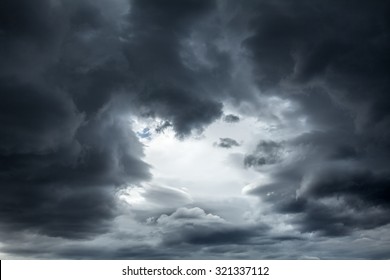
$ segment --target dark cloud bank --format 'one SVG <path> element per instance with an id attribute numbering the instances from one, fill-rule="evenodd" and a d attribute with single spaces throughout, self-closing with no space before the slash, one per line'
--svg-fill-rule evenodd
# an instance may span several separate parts
<path id="1" fill-rule="evenodd" d="M 326 258 L 389 258 L 390 241 L 382 239 L 384 246 L 375 246 L 379 235 L 388 235 L 390 219 L 390 154 L 389 43 L 390 7 L 388 1 L 280 1 L 228 1 L 184 0 L 95 1 L 3 0 L 0 5 L 0 166 L 0 237 L 7 255 L 34 258 L 301 258 L 310 254 Z M 267 205 L 266 214 L 289 217 L 288 223 L 296 229 L 294 235 L 276 235 L 267 224 L 236 225 L 196 207 L 173 209 L 160 215 L 148 227 L 158 227 L 159 245 L 135 244 L 125 247 L 96 244 L 91 240 L 105 236 L 120 240 L 111 222 L 124 212 L 115 194 L 123 187 L 151 180 L 150 166 L 143 159 L 143 147 L 133 130 L 129 115 L 162 119 L 161 131 L 171 126 L 180 140 L 200 131 L 223 115 L 223 103 L 230 102 L 241 108 L 255 108 L 239 114 L 261 118 L 274 115 L 273 108 L 264 103 L 271 96 L 295 104 L 295 109 L 279 116 L 280 128 L 303 119 L 308 131 L 282 140 L 255 139 L 259 144 L 252 154 L 247 154 L 242 165 L 269 176 L 268 183 L 259 183 L 246 192 Z M 236 75 L 241 66 L 233 61 L 248 61 L 251 67 L 249 79 L 258 91 L 247 93 Z M 231 138 L 220 138 L 219 147 L 229 148 L 240 145 Z M 235 45 L 238 41 L 243 57 L 220 45 Z M 224 122 L 237 123 L 241 117 L 225 115 Z M 307 240 L 306 234 L 314 235 L 316 245 Z M 360 241 L 359 237 L 373 240 L 372 242 Z M 243 40 L 239 34 L 248 34 Z M 186 255 L 189 250 L 197 253 Z"/>

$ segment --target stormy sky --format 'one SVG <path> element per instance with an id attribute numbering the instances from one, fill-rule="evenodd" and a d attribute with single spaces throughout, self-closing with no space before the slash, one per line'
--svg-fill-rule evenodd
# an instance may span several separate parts
<path id="1" fill-rule="evenodd" d="M 390 259 L 390 101 L 389 95 L 390 39 L 390 2 L 383 0 L 296 0 L 0 0 L 0 257 L 4 259 L 360 259 Z"/>

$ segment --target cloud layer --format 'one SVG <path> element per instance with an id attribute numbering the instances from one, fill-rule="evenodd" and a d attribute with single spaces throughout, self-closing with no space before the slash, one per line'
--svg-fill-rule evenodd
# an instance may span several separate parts
<path id="1" fill-rule="evenodd" d="M 3 0 L 0 10 L 0 230 L 0 246 L 2 253 L 11 258 L 214 258 L 388 258 L 389 241 L 386 237 L 390 223 L 390 131 L 389 72 L 389 3 L 385 1 L 347 1 L 301 0 L 297 1 L 121 0 L 76 1 L 48 0 Z M 188 166 L 186 173 L 180 174 L 174 169 L 159 175 L 159 166 Z M 169 136 L 186 145 L 186 151 L 177 156 L 179 148 Z M 148 151 L 160 151 L 160 156 L 149 162 Z M 233 169 L 242 176 L 220 175 Z M 227 183 L 223 193 L 215 181 Z M 198 163 L 200 156 L 213 158 Z"/>

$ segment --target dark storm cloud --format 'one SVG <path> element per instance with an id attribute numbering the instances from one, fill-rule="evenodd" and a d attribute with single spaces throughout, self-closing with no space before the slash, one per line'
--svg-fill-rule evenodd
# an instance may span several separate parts
<path id="1" fill-rule="evenodd" d="M 125 9 L 122 14 L 111 16 L 106 10 L 108 6 L 114 6 L 119 4 L 103 5 L 104 0 L 96 3 L 89 1 L 63 3 L 63 8 L 68 14 L 67 23 L 68 31 L 60 55 L 61 63 L 54 65 L 50 77 L 55 84 L 60 84 L 67 89 L 76 101 L 78 107 L 81 111 L 91 114 L 103 106 L 119 91 L 128 95 L 127 103 L 135 113 L 152 118 L 158 117 L 171 124 L 179 137 L 187 136 L 194 130 L 200 131 L 222 114 L 222 102 L 213 96 L 208 88 L 211 79 L 204 76 L 205 68 L 194 71 L 188 67 L 182 59 L 183 43 L 190 35 L 197 22 L 208 15 L 215 8 L 214 1 L 171 1 L 161 3 L 157 1 L 131 1 L 128 14 Z"/>
<path id="2" fill-rule="evenodd" d="M 102 1 L 7 1 L 1 2 L 0 17 L 0 37 L 2 42 L 0 56 L 1 131 L 0 152 L 2 171 L 0 175 L 1 187 L 1 222 L 11 229 L 27 229 L 49 235 L 76 238 L 86 237 L 90 234 L 104 231 L 108 225 L 108 221 L 116 215 L 115 188 L 149 179 L 149 166 L 142 161 L 143 149 L 124 116 L 129 112 L 163 120 L 160 131 L 172 125 L 178 137 L 188 136 L 193 130 L 200 131 L 207 125 L 222 115 L 222 103 L 207 90 L 207 76 L 202 69 L 192 70 L 184 62 L 181 55 L 184 41 L 188 38 L 195 24 L 215 9 L 215 1 L 131 1 L 130 5 L 125 0 L 112 3 Z M 221 63 L 226 58 L 222 54 Z"/>
<path id="3" fill-rule="evenodd" d="M 182 59 L 183 45 L 186 40 L 190 40 L 192 29 L 196 27 L 196 23 L 206 17 L 215 7 L 215 1 L 195 1 L 191 0 L 185 1 L 151 1 L 132 1 L 129 19 L 130 26 L 124 37 L 128 39 L 125 48 L 125 54 L 130 67 L 134 68 L 135 87 L 138 92 L 137 99 L 145 115 L 160 117 L 170 122 L 179 137 L 187 136 L 193 129 L 201 131 L 203 127 L 220 117 L 222 113 L 222 106 L 219 100 L 215 98 L 216 94 L 210 92 L 204 85 L 210 83 L 210 78 L 204 77 L 205 70 L 200 69 L 196 71 L 188 67 Z"/>
<path id="4" fill-rule="evenodd" d="M 219 141 L 220 142 L 214 143 L 215 146 L 228 149 L 239 146 L 241 145 L 235 140 L 231 138 L 220 138 Z"/>
<path id="5" fill-rule="evenodd" d="M 274 212 L 295 214 L 295 224 L 304 232 L 319 232 L 325 235 L 338 235 L 349 234 L 355 230 L 379 227 L 390 222 L 389 217 L 389 144 L 387 135 L 390 130 L 390 109 L 387 94 L 389 90 L 388 68 L 389 56 L 389 3 L 385 1 L 299 1 L 290 2 L 281 0 L 252 2 L 257 7 L 249 25 L 254 34 L 243 43 L 253 59 L 255 81 L 265 95 L 275 95 L 294 102 L 299 108 L 285 118 L 305 119 L 308 132 L 291 138 L 283 143 L 287 152 L 283 157 L 273 156 L 272 148 L 269 152 L 257 150 L 245 158 L 245 166 L 253 166 L 270 176 L 270 182 L 249 190 L 271 204 Z M 261 154 L 269 155 L 269 160 Z"/>
<path id="6" fill-rule="evenodd" d="M 225 116 L 224 116 L 223 120 L 228 123 L 236 123 L 240 121 L 240 117 L 237 116 L 232 114 L 230 114 Z"/>
<path id="7" fill-rule="evenodd" d="M 43 154 L 49 150 L 69 144 L 73 140 L 77 127 L 83 122 L 83 115 L 77 112 L 75 106 L 69 97 L 58 90 L 53 90 L 37 84 L 33 84 L 25 82 L 20 82 L 15 79 L 8 79 L 2 78 L 0 81 L 1 109 L 2 129 L 0 143 L 0 150 L 5 154 L 41 153 Z"/>
<path id="8" fill-rule="evenodd" d="M 0 209 L 1 221 L 6 224 L 12 229 L 28 229 L 52 236 L 63 236 L 77 238 L 104 231 L 107 220 L 115 215 L 115 188 L 130 182 L 135 182 L 149 178 L 148 166 L 140 160 L 142 149 L 135 136 L 131 131 L 127 123 L 115 117 L 103 113 L 98 117 L 77 127 L 77 132 L 62 139 L 65 143 L 57 140 L 54 144 L 50 142 L 45 147 L 41 147 L 45 142 L 39 140 L 39 145 L 33 146 L 36 136 L 33 130 L 24 129 L 22 135 L 15 134 L 8 137 L 13 140 L 12 146 L 2 149 L 1 166 L 3 171 L 1 175 L 2 192 Z M 47 116 L 49 112 L 46 108 L 40 112 L 47 118 L 47 124 L 39 119 L 37 115 L 30 119 L 24 120 L 20 114 L 15 118 L 28 127 L 34 125 L 37 130 L 40 124 L 45 124 L 43 137 L 49 134 L 48 140 L 56 140 L 51 134 L 60 133 L 58 125 L 60 122 L 59 115 Z M 32 111 L 43 103 L 35 104 L 30 101 L 29 106 Z M 29 117 L 27 109 L 24 117 Z"/>
<path id="9" fill-rule="evenodd" d="M 277 95 L 296 101 L 301 105 L 302 113 L 307 116 L 307 121 L 321 129 L 342 125 L 347 130 L 358 130 L 366 136 L 385 138 L 389 120 L 389 104 L 387 94 L 389 89 L 388 68 L 389 55 L 387 51 L 389 47 L 389 5 L 387 1 L 354 1 L 303 1 L 281 1 L 256 1 L 257 8 L 250 25 L 254 34 L 244 42 L 244 46 L 250 51 L 254 62 L 254 74 L 257 83 L 264 93 Z"/>
<path id="10" fill-rule="evenodd" d="M 13 1 L 6 0 L 1 2 L 0 17 L 0 38 L 1 42 L 0 51 L 0 73 L 2 76 L 23 75 L 23 79 L 28 79 L 32 75 L 43 70 L 51 62 L 55 61 L 55 54 L 58 49 L 60 38 L 64 27 L 60 10 L 52 5 L 49 5 L 49 1 L 43 0 L 34 1 L 34 2 L 21 0 Z"/>
<path id="11" fill-rule="evenodd" d="M 389 183 L 389 174 L 376 174 L 371 171 L 365 170 L 350 170 L 346 169 L 342 171 L 336 168 L 330 168 L 327 170 L 321 170 L 312 180 L 308 180 L 307 184 L 299 194 L 303 196 L 309 196 L 315 198 L 326 197 L 330 197 L 338 195 L 344 196 L 359 197 L 363 198 L 366 203 L 373 205 L 381 205 L 384 207 L 389 207 L 390 201 L 390 191 L 388 187 Z"/>
<path id="12" fill-rule="evenodd" d="M 378 137 L 378 130 L 387 131 L 389 112 L 387 93 L 389 89 L 388 68 L 389 55 L 387 51 L 389 47 L 389 4 L 385 1 L 357 1 L 352 3 L 348 1 L 303 1 L 281 1 L 258 1 L 257 6 L 257 15 L 252 18 L 251 25 L 254 34 L 243 43 L 252 53 L 255 65 L 255 77 L 260 88 L 268 94 L 279 94 L 301 104 L 303 113 L 308 115 L 308 121 L 321 126 L 349 125 L 348 129 L 358 129 Z"/>
<path id="13" fill-rule="evenodd" d="M 360 75 L 364 80 L 355 82 L 366 83 L 378 74 L 378 79 L 383 81 L 386 70 L 385 65 L 387 57 L 384 52 L 388 45 L 388 40 L 385 36 L 388 31 L 388 3 L 384 1 L 356 1 L 352 3 L 348 1 L 308 1 L 304 0 L 291 2 L 281 0 L 271 2 L 259 0 L 257 8 L 258 14 L 251 22 L 251 27 L 257 33 L 246 41 L 247 46 L 253 50 L 254 57 L 259 63 L 259 82 L 265 86 L 276 86 L 284 79 L 291 79 L 299 83 L 307 82 L 323 75 L 329 70 L 355 78 Z M 373 64 L 372 69 L 366 64 L 369 60 Z M 359 55 L 363 55 L 358 61 Z"/>
<path id="14" fill-rule="evenodd" d="M 389 174 L 379 174 L 369 170 L 351 169 L 347 167 L 341 168 L 337 165 L 332 167 L 324 167 L 324 169 L 309 175 L 297 193 L 298 197 L 295 203 L 299 203 L 302 207 L 297 211 L 305 214 L 297 219 L 305 231 L 314 231 L 318 230 L 323 233 L 331 235 L 345 234 L 355 229 L 369 229 L 379 227 L 390 223 L 389 214 Z"/>
<path id="15" fill-rule="evenodd" d="M 158 245 L 134 244 L 143 238 L 126 233 L 126 238 L 136 240 L 125 248 L 122 243 L 111 249 L 78 242 L 106 232 L 117 238 L 113 224 L 122 210 L 115 194 L 130 185 L 136 185 L 150 179 L 149 165 L 142 161 L 143 147 L 131 127 L 131 116 L 148 117 L 161 121 L 156 133 L 172 127 L 178 137 L 183 139 L 223 116 L 223 102 L 231 102 L 241 108 L 240 115 L 263 116 L 267 113 L 281 123 L 277 141 L 264 136 L 252 153 L 246 156 L 244 165 L 266 175 L 267 180 L 245 191 L 262 198 L 269 215 L 286 215 L 290 224 L 301 233 L 316 233 L 345 241 L 346 235 L 357 236 L 356 232 L 377 230 L 382 236 L 389 224 L 390 140 L 389 73 L 389 1 L 327 1 L 323 0 L 277 1 L 140 0 L 96 1 L 3 0 L 0 5 L 0 224 L 2 242 L 15 232 L 26 235 L 15 237 L 5 251 L 14 255 L 73 258 L 95 258 L 97 254 L 110 258 L 169 258 L 175 255 L 184 257 L 198 245 L 198 257 L 219 252 L 223 256 L 238 257 L 259 256 L 259 245 L 265 257 L 305 257 L 295 235 L 272 235 L 265 226 L 238 226 L 198 208 L 180 208 L 163 216 L 160 211 L 151 227 L 157 232 Z M 169 188 L 149 187 L 140 197 L 155 205 L 170 203 L 177 207 L 192 201 L 186 193 Z M 287 112 L 274 112 L 278 107 L 266 102 L 275 96 L 295 108 Z M 218 146 L 228 148 L 239 145 L 235 139 L 221 138 Z M 388 256 L 388 252 L 360 250 L 359 256 Z M 240 117 L 228 114 L 223 120 L 230 123 L 238 122 Z M 319 256 L 329 244 L 324 241 L 316 252 Z M 151 138 L 150 128 L 137 136 Z M 287 244 L 293 250 L 288 255 L 282 247 Z M 293 126 L 303 122 L 304 133 Z M 340 252 L 332 247 L 335 253 L 351 257 L 351 253 Z M 294 135 L 285 136 L 283 128 L 288 128 Z M 254 108 L 246 112 L 244 102 Z M 51 245 L 59 251 L 50 254 Z M 306 244 L 304 250 L 314 248 Z"/>
<path id="16" fill-rule="evenodd" d="M 274 212 L 285 214 L 293 214 L 292 222 L 301 230 L 305 232 L 318 232 L 322 234 L 331 236 L 349 234 L 354 230 L 375 228 L 390 223 L 389 214 L 389 187 L 387 166 L 381 166 L 382 159 L 377 155 L 373 163 L 372 159 L 373 153 L 362 152 L 368 149 L 365 142 L 361 143 L 353 136 L 343 131 L 332 131 L 332 133 L 316 132 L 302 135 L 284 143 L 285 149 L 290 151 L 274 165 L 271 171 L 266 164 L 251 165 L 261 172 L 269 172 L 271 182 L 252 188 L 247 192 L 259 196 L 264 200 L 269 202 Z M 247 156 L 246 161 L 250 158 L 256 158 L 257 152 L 252 156 Z"/>
<path id="17" fill-rule="evenodd" d="M 201 131 L 205 125 L 219 117 L 221 113 L 222 106 L 218 103 L 212 102 L 194 97 L 192 93 L 187 93 L 175 88 L 157 88 L 153 92 L 145 93 L 145 96 L 141 97 L 141 102 L 148 104 L 148 110 L 147 114 L 152 116 L 156 113 L 161 117 L 169 120 L 172 124 L 177 134 L 177 136 L 182 137 L 190 134 L 192 130 L 196 129 Z"/>

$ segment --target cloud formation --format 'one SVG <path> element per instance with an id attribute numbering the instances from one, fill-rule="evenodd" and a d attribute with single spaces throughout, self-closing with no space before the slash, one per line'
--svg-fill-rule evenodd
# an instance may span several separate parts
<path id="1" fill-rule="evenodd" d="M 220 256 L 224 258 L 312 258 L 389 258 L 389 253 L 377 247 L 386 247 L 390 218 L 390 106 L 388 77 L 390 10 L 389 1 L 340 1 L 310 0 L 288 1 L 131 0 L 99 1 L 3 0 L 0 11 L 0 116 L 0 243 L 2 250 L 11 256 L 62 258 L 182 258 L 189 249 L 200 259 Z M 225 192 L 241 197 L 223 197 L 215 188 L 215 174 L 225 174 L 229 169 L 215 170 L 216 163 L 206 166 L 195 190 L 193 178 L 176 178 L 177 169 L 161 174 L 157 165 L 173 162 L 172 166 L 189 166 L 188 175 L 200 166 L 193 154 L 203 149 L 204 131 L 211 128 L 210 156 L 218 157 L 214 162 L 228 165 L 233 161 L 240 177 L 235 181 L 236 187 Z M 167 133 L 167 137 L 153 141 L 161 149 L 177 149 L 169 140 L 170 136 L 190 145 L 182 157 L 152 159 L 144 155 L 155 136 Z M 225 158 L 226 150 L 211 148 L 216 138 L 215 146 L 236 151 Z M 136 119 L 148 124 L 138 130 Z M 356 254 L 347 253 L 357 246 Z M 346 244 L 340 250 L 336 242 Z M 312 237 L 317 245 L 307 242 Z M 201 196 L 197 189 L 205 190 Z"/>
<path id="2" fill-rule="evenodd" d="M 223 118 L 225 122 L 230 123 L 236 123 L 240 121 L 240 118 L 237 116 L 233 114 L 229 114 L 225 116 L 223 117 L 225 118 Z"/>
<path id="3" fill-rule="evenodd" d="M 215 146 L 228 149 L 239 146 L 241 145 L 235 140 L 231 138 L 221 138 L 220 137 L 219 142 L 215 143 Z"/>
<path id="4" fill-rule="evenodd" d="M 2 4 L 0 28 L 2 37 L 0 90 L 2 101 L 1 109 L 2 127 L 1 148 L 2 176 L 2 204 L 0 213 L 2 222 L 12 227 L 31 229 L 50 235 L 82 237 L 90 232 L 101 231 L 99 224 L 115 214 L 115 188 L 150 179 L 149 166 L 142 161 L 143 148 L 125 118 L 128 111 L 153 117 L 158 116 L 172 123 L 178 136 L 183 137 L 195 129 L 200 130 L 221 115 L 221 103 L 197 92 L 201 89 L 195 85 L 194 74 L 184 66 L 179 56 L 180 42 L 195 19 L 214 7 L 211 1 L 189 1 L 185 3 L 173 1 L 165 5 L 155 1 L 132 1 L 131 6 L 125 1 L 117 1 L 111 5 L 105 1 L 54 1 L 40 0 L 35 3 L 28 1 L 6 1 Z"/>
<path id="5" fill-rule="evenodd" d="M 300 1 L 292 3 L 286 1 L 260 2 L 254 3 L 256 10 L 250 24 L 253 34 L 243 44 L 250 52 L 253 59 L 256 82 L 264 95 L 278 96 L 295 104 L 295 109 L 280 119 L 281 123 L 292 117 L 306 124 L 303 130 L 283 139 L 283 149 L 288 153 L 283 153 L 277 142 L 260 141 L 254 152 L 245 157 L 244 166 L 255 168 L 269 179 L 265 182 L 250 188 L 249 192 L 270 203 L 274 212 L 294 214 L 293 222 L 302 232 L 315 232 L 326 235 L 346 235 L 357 229 L 377 228 L 389 223 L 388 217 L 388 162 L 386 158 L 389 153 L 387 136 L 389 116 L 388 98 L 384 95 L 389 87 L 388 72 L 385 66 L 388 56 L 385 52 L 389 45 L 388 32 L 388 4 L 383 1 L 349 3 L 341 0 L 331 4 L 324 1 Z M 354 20 L 359 17 L 359 24 Z"/>
<path id="6" fill-rule="evenodd" d="M 157 224 L 161 229 L 163 233 L 163 243 L 170 245 L 179 245 L 183 243 L 196 245 L 207 244 L 235 243 L 246 242 L 251 237 L 256 236 L 257 230 L 261 229 L 264 230 L 265 228 L 258 227 L 258 229 L 252 226 L 247 228 L 235 226 L 236 225 L 231 224 L 220 217 L 209 213 L 207 215 L 204 210 L 198 207 L 193 208 L 178 208 L 175 212 L 170 215 L 161 215 L 156 221 Z"/>

